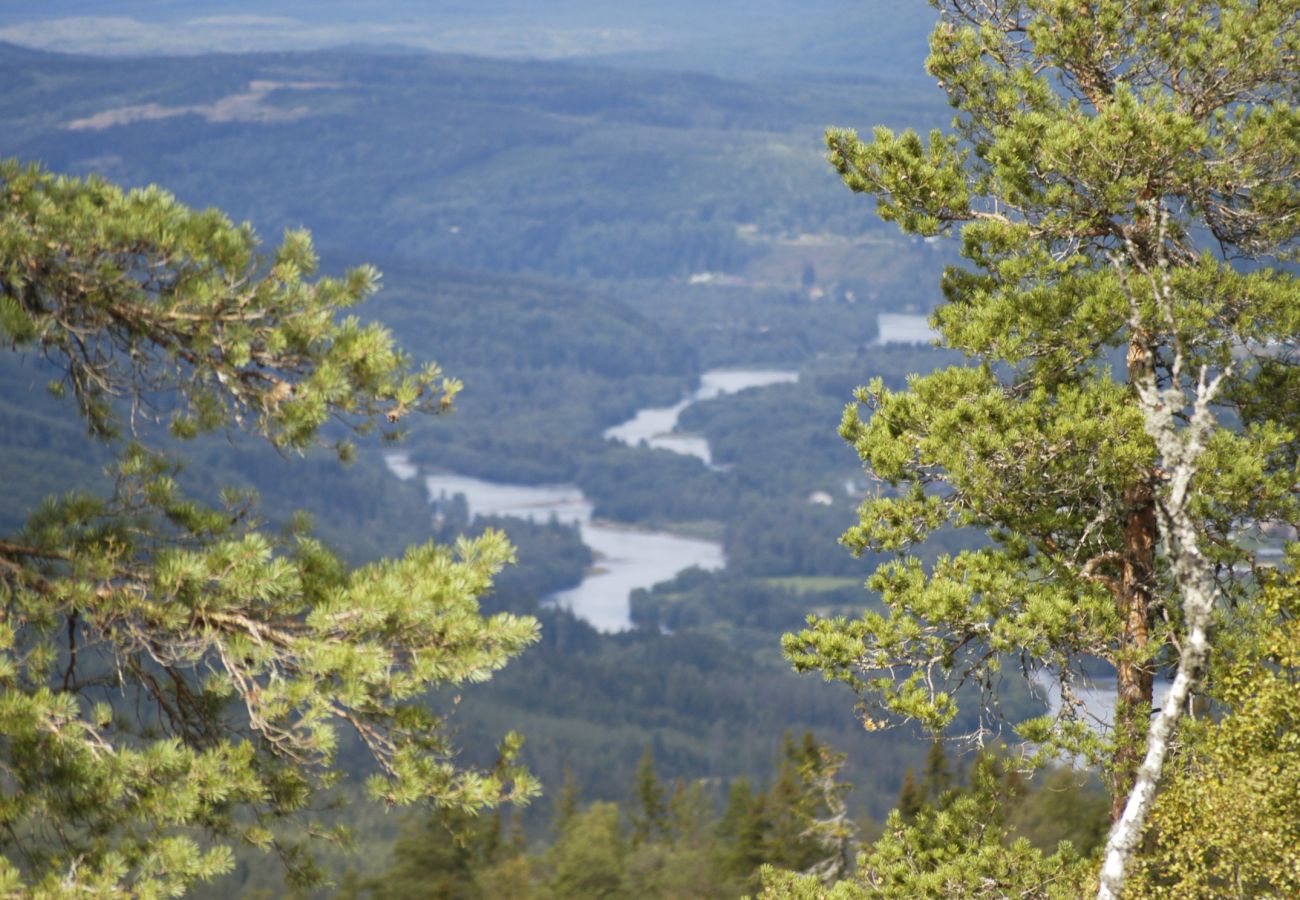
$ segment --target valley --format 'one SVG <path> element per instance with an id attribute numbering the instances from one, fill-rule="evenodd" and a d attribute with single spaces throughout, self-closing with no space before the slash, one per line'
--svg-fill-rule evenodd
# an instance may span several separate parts
<path id="1" fill-rule="evenodd" d="M 259 514 L 273 525 L 306 508 L 322 537 L 351 562 L 402 552 L 407 545 L 503 529 L 519 559 L 496 577 L 483 609 L 539 617 L 542 641 L 491 680 L 429 701 L 450 714 L 466 761 L 490 766 L 497 739 L 510 727 L 526 735 L 522 759 L 543 781 L 545 797 L 523 811 L 523 828 L 541 840 L 567 771 L 591 800 L 624 799 L 642 751 L 651 746 L 662 777 L 703 783 L 716 804 L 739 777 L 760 785 L 773 776 L 785 733 L 807 730 L 845 753 L 855 815 L 879 818 L 892 806 L 904 771 L 927 747 L 909 732 L 864 733 L 843 693 L 795 675 L 780 655 L 779 638 L 812 611 L 851 613 L 875 602 L 861 585 L 874 565 L 837 545 L 865 485 L 857 457 L 834 433 L 854 387 L 876 376 L 900 385 L 908 372 L 955 363 L 958 355 L 919 344 L 936 274 L 952 251 L 890 235 L 840 187 L 816 148 L 828 121 L 887 119 L 942 107 L 910 82 L 846 87 L 817 77 L 776 83 L 650 70 L 353 49 L 119 60 L 51 54 L 0 45 L 4 154 L 44 160 L 52 169 L 171 189 L 188 204 L 219 207 L 269 238 L 299 226 L 312 230 L 325 274 L 370 262 L 382 273 L 381 292 L 357 314 L 384 323 L 413 358 L 433 360 L 465 385 L 452 412 L 414 423 L 400 446 L 363 443 L 350 469 L 309 455 L 309 467 L 215 434 L 181 448 L 190 463 L 182 477 L 209 498 L 227 484 L 260 492 Z M 48 462 L 68 482 L 104 488 L 94 457 L 58 419 L 60 407 L 24 369 L 32 360 L 0 372 L 12 401 L 0 407 L 0 441 L 10 472 L 4 510 L 17 521 L 40 497 L 27 473 L 36 446 L 58 448 Z M 392 827 L 374 825 L 362 871 L 385 865 Z M 266 92 L 231 106 L 254 83 L 329 86 Z M 877 324 L 890 314 L 911 325 L 898 343 Z"/>

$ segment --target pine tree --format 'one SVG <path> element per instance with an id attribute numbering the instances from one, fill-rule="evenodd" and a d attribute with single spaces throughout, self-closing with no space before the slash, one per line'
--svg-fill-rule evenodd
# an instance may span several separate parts
<path id="1" fill-rule="evenodd" d="M 750 884 L 764 860 L 765 838 L 768 827 L 763 793 L 755 794 L 747 778 L 739 777 L 731 782 L 726 805 L 717 827 L 717 846 L 720 857 L 719 868 L 730 878 L 741 884 Z"/>
<path id="2" fill-rule="evenodd" d="M 1025 739 L 1083 755 L 1108 769 L 1115 820 L 1101 893 L 1117 896 L 1174 729 L 1209 655 L 1209 625 L 1257 595 L 1255 547 L 1242 537 L 1300 520 L 1294 483 L 1300 438 L 1300 370 L 1292 361 L 1300 324 L 1295 277 L 1275 265 L 1295 252 L 1300 234 L 1299 3 L 1098 0 L 942 0 L 928 65 L 957 111 L 952 132 L 921 136 L 878 128 L 869 142 L 841 129 L 828 132 L 830 159 L 851 189 L 875 196 L 880 214 L 912 235 L 959 233 L 966 266 L 947 270 L 933 323 L 970 363 L 911 380 L 904 391 L 887 391 L 879 380 L 860 390 L 840 429 L 873 475 L 893 488 L 867 503 L 844 541 L 852 548 L 898 554 L 870 580 L 887 608 L 854 621 L 822 620 L 786 640 L 786 651 L 799 669 L 820 669 L 851 684 L 873 702 L 869 725 L 912 719 L 939 730 L 957 715 L 957 684 L 977 685 L 988 700 L 1008 659 L 1058 683 L 1066 700 L 1061 716 L 1014 723 Z M 1093 657 L 1117 669 L 1116 728 L 1102 740 L 1083 723 L 1073 692 Z M 945 524 L 983 531 L 988 545 L 923 564 L 908 552 Z M 1153 675 L 1176 664 L 1171 696 L 1151 718 Z"/>
<path id="3" fill-rule="evenodd" d="M 477 875 L 497 860 L 500 849 L 500 818 L 496 815 L 475 818 L 462 814 L 453 815 L 435 814 L 405 828 L 393 847 L 393 862 L 387 871 L 366 885 L 373 896 L 397 900 L 432 897 L 465 900 L 476 900 L 484 895 L 477 882 Z"/>
<path id="4" fill-rule="evenodd" d="M 914 823 L 907 823 L 897 809 L 887 819 L 882 837 L 861 854 L 857 875 L 828 889 L 818 878 L 764 868 L 762 900 L 812 900 L 829 896 L 837 900 L 865 900 L 869 898 L 970 898 L 999 897 L 1078 898 L 1086 882 L 1076 853 L 1066 844 L 1049 857 L 1034 849 L 1026 840 L 1004 843 L 1005 788 L 992 757 L 982 757 L 973 769 L 971 789 L 951 792 L 949 805 L 942 811 L 928 805 L 922 806 Z"/>
<path id="5" fill-rule="evenodd" d="M 669 837 L 675 843 L 686 841 L 697 843 L 703 838 L 704 830 L 710 818 L 710 809 L 712 805 L 704 794 L 701 782 L 694 782 L 689 785 L 680 777 L 674 780 L 673 792 L 668 802 Z"/>
<path id="6" fill-rule="evenodd" d="M 176 485 L 177 463 L 155 447 L 160 419 L 178 441 L 206 431 L 243 429 L 290 455 L 329 439 L 343 458 L 352 446 L 337 436 L 379 430 L 394 439 L 407 416 L 447 409 L 460 386 L 431 365 L 416 369 L 383 327 L 338 314 L 375 292 L 379 274 L 365 266 L 337 278 L 310 279 L 317 263 L 308 234 L 293 231 L 266 257 L 249 226 L 234 226 L 217 211 L 191 211 L 157 188 L 124 192 L 100 180 L 57 178 L 36 167 L 0 162 L 0 332 L 9 345 L 46 361 L 58 392 L 114 455 L 107 496 L 76 493 L 50 499 L 21 533 L 0 539 L 0 759 L 6 774 L 0 892 L 169 895 L 230 870 L 235 843 L 276 850 L 300 880 L 313 876 L 310 860 L 280 829 L 338 782 L 337 749 L 347 731 L 372 757 L 371 797 L 470 812 L 535 793 L 535 781 L 512 762 L 520 740 L 507 736 L 497 769 L 463 768 L 425 697 L 430 688 L 483 680 L 537 637 L 533 619 L 480 615 L 477 600 L 513 551 L 499 532 L 446 547 L 427 545 L 353 571 L 301 529 L 282 537 L 259 530 L 247 498 L 231 493 L 214 509 L 185 496 Z"/>
<path id="7" fill-rule="evenodd" d="M 805 734 L 805 745 L 800 774 L 815 802 L 811 806 L 806 826 L 800 837 L 818 849 L 818 858 L 802 871 L 830 885 L 852 877 L 855 860 L 858 852 L 857 827 L 848 813 L 846 797 L 853 786 L 837 781 L 846 756 L 814 742 L 810 732 Z"/>
<path id="8" fill-rule="evenodd" d="M 953 776 L 942 739 L 937 738 L 932 741 L 927 754 L 924 771 L 920 786 L 923 797 L 935 806 L 942 806 L 943 797 L 953 786 Z"/>
<path id="9" fill-rule="evenodd" d="M 667 810 L 663 790 L 656 772 L 652 745 L 647 745 L 636 770 L 633 786 L 638 809 L 632 816 L 633 831 L 631 841 L 634 847 L 647 842 L 661 838 L 665 835 Z"/>
<path id="10" fill-rule="evenodd" d="M 811 820 L 817 798 L 811 796 L 804 781 L 802 767 L 804 756 L 801 748 L 787 732 L 783 740 L 781 758 L 776 777 L 764 795 L 764 810 L 766 822 L 763 861 L 781 868 L 802 871 L 815 862 L 820 848 L 805 837 L 805 831 Z"/>
<path id="11" fill-rule="evenodd" d="M 562 784 L 553 804 L 554 808 L 551 821 L 551 828 L 556 838 L 560 837 L 578 813 L 581 789 L 571 767 L 566 763 L 564 767 Z"/>
<path id="12" fill-rule="evenodd" d="M 559 898 L 612 898 L 631 897 L 626 871 L 627 851 L 618 807 L 610 803 L 595 803 L 579 814 L 547 855 L 554 874 L 546 883 L 544 896 Z"/>
<path id="13" fill-rule="evenodd" d="M 910 824 L 915 822 L 917 816 L 926 803 L 926 795 L 924 790 L 917 782 L 912 768 L 909 766 L 905 772 L 903 780 L 895 807 L 904 822 Z"/>

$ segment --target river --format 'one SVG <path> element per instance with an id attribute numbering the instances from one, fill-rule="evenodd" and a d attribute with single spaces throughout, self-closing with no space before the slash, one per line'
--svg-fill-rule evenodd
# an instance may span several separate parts
<path id="1" fill-rule="evenodd" d="M 701 385 L 696 391 L 673 406 L 643 409 L 632 418 L 605 431 L 604 437 L 635 447 L 643 441 L 649 446 L 699 458 L 707 464 L 713 464 L 707 440 L 699 436 L 675 431 L 681 412 L 693 403 L 750 388 L 797 381 L 797 372 L 786 370 L 718 370 L 705 371 L 701 377 Z"/>
<path id="2" fill-rule="evenodd" d="M 583 542 L 593 550 L 597 564 L 578 586 L 551 596 L 552 601 L 565 606 L 603 632 L 630 628 L 629 594 L 635 589 L 650 587 L 692 566 L 715 571 L 727 564 L 721 543 L 633 528 L 592 518 L 592 505 L 575 484 L 523 485 L 492 482 L 453 473 L 436 473 L 423 476 L 430 500 L 464 494 L 472 515 L 512 516 L 543 522 L 551 519 L 578 526 Z M 711 461 L 707 442 L 701 437 L 673 433 L 679 414 L 692 403 L 756 386 L 795 381 L 798 373 L 779 370 L 712 370 L 701 375 L 701 388 L 673 407 L 641 410 L 630 420 L 606 431 L 605 437 L 635 445 L 643 440 L 650 445 Z M 390 453 L 384 457 L 391 472 L 407 480 L 419 474 L 404 453 Z"/>
<path id="3" fill-rule="evenodd" d="M 1101 679 L 1088 679 L 1074 684 L 1073 693 L 1083 704 L 1083 717 L 1094 729 L 1109 728 L 1113 717 L 1116 692 L 1114 675 Z M 1059 680 L 1045 672 L 1039 672 L 1034 679 L 1035 692 L 1047 702 L 1050 714 L 1055 716 L 1060 713 L 1062 705 Z"/>
<path id="4" fill-rule="evenodd" d="M 1082 717 L 1096 730 L 1109 729 L 1114 717 L 1117 689 L 1114 674 L 1094 679 L 1077 679 L 1072 691 L 1083 704 Z M 1059 681 L 1045 672 L 1040 672 L 1033 679 L 1035 692 L 1047 702 L 1050 715 L 1058 715 L 1062 706 Z M 1153 706 L 1158 709 L 1172 684 L 1171 679 L 1157 678 L 1153 686 Z"/>

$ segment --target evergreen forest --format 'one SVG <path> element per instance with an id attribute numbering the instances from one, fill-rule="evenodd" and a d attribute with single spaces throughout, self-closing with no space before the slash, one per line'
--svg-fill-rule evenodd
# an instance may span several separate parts
<path id="1" fill-rule="evenodd" d="M 1288 897 L 1300 892 L 1300 544 L 1300 3 L 1295 0 L 868 0 L 431 4 L 403 0 L 251 3 L 59 0 L 0 9 L 0 826 L 0 896 L 469 898 Z"/>

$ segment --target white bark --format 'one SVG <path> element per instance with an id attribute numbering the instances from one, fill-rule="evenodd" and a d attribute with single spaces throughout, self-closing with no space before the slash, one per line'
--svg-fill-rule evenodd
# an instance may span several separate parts
<path id="1" fill-rule="evenodd" d="M 1167 493 L 1159 500 L 1161 543 L 1171 567 L 1176 590 L 1181 593 L 1187 634 L 1182 642 L 1176 676 L 1148 732 L 1147 749 L 1123 813 L 1110 832 L 1100 876 L 1099 900 L 1117 900 L 1121 896 L 1128 866 L 1141 838 L 1172 738 L 1210 654 L 1209 629 L 1217 593 L 1212 567 L 1200 551 L 1195 524 L 1188 509 L 1189 490 L 1206 442 L 1215 424 L 1210 406 L 1232 366 L 1207 382 L 1208 372 L 1202 367 L 1192 395 L 1187 424 L 1180 429 L 1175 413 L 1187 409 L 1188 400 L 1183 387 L 1185 356 L 1176 321 L 1166 260 L 1162 258 L 1155 272 L 1142 265 L 1130 244 L 1129 260 L 1148 280 L 1173 349 L 1169 386 L 1160 388 L 1152 365 L 1134 379 L 1146 432 L 1153 439 L 1169 480 Z M 1117 264 L 1132 306 L 1132 328 L 1143 330 L 1138 303 L 1121 264 Z M 1165 220 L 1162 216 L 1159 245 L 1163 244 Z"/>

